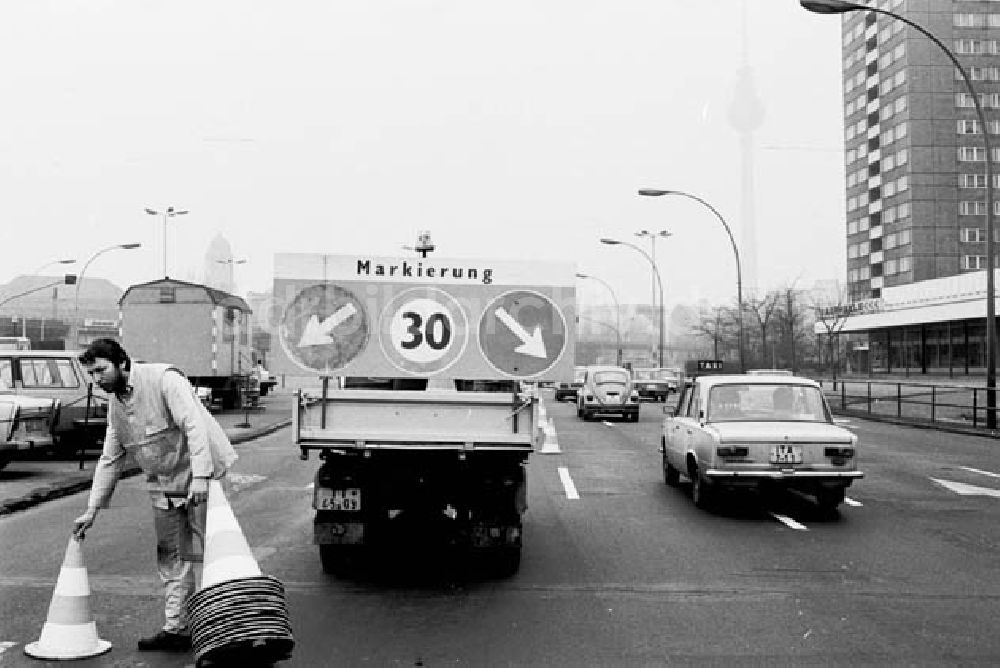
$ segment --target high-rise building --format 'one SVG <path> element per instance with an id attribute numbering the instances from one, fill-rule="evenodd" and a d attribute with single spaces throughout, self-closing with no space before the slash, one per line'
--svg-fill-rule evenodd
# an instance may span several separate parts
<path id="1" fill-rule="evenodd" d="M 872 0 L 868 4 L 906 18 L 932 34 L 939 44 L 903 21 L 878 12 L 855 11 L 842 15 L 842 40 L 846 182 L 846 291 L 842 302 L 824 310 L 839 320 L 835 331 L 853 336 L 848 354 L 856 368 L 880 371 L 980 373 L 985 363 L 986 207 L 985 159 L 1000 167 L 1000 147 L 987 157 L 983 133 L 1000 140 L 1000 0 Z M 988 122 L 982 127 L 968 86 L 942 46 L 954 55 L 971 77 Z"/>
<path id="2" fill-rule="evenodd" d="M 843 21 L 843 67 L 846 169 L 847 237 L 847 281 L 851 301 L 881 297 L 884 288 L 985 269 L 985 217 L 982 128 L 963 79 L 942 49 L 903 22 L 871 11 L 846 14 Z M 882 0 L 874 4 L 916 21 L 956 54 L 977 85 L 988 120 L 990 135 L 1000 134 L 1000 4 L 994 0 L 939 2 L 928 0 Z"/>

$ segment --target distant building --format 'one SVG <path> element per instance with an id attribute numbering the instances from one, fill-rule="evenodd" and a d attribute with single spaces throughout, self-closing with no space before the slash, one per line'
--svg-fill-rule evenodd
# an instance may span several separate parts
<path id="1" fill-rule="evenodd" d="M 119 287 L 104 278 L 85 277 L 79 284 L 69 285 L 62 283 L 63 276 L 19 276 L 8 283 L 0 286 L 0 331 L 24 332 L 31 340 L 34 348 L 69 347 L 80 347 L 74 330 L 91 329 L 92 338 L 99 336 L 117 336 L 118 324 L 118 301 L 123 293 Z"/>

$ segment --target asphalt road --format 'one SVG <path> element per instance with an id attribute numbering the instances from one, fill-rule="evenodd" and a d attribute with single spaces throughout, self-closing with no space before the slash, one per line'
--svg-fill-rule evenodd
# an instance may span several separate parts
<path id="1" fill-rule="evenodd" d="M 790 494 L 766 501 L 740 498 L 718 512 L 703 512 L 692 505 L 687 485 L 670 489 L 663 484 L 656 447 L 661 406 L 644 404 L 640 423 L 578 421 L 570 404 L 556 404 L 545 394 L 561 452 L 531 457 L 524 556 L 520 572 L 509 579 L 493 580 L 425 543 L 386 555 L 366 573 L 347 580 L 323 575 L 311 538 L 310 483 L 318 461 L 300 461 L 286 429 L 244 445 L 234 475 L 236 489 L 229 499 L 262 569 L 284 582 L 297 648 L 287 666 L 372 665 L 643 665 L 668 663 L 761 664 L 992 664 L 1000 663 L 1000 640 L 995 632 L 1000 605 L 1000 454 L 991 439 L 852 420 L 845 424 L 862 437 L 861 463 L 868 476 L 849 490 L 850 501 L 834 519 L 820 516 L 811 500 Z M 157 629 L 161 609 L 147 502 L 137 479 L 125 480 L 83 545 L 91 588 L 90 604 L 101 636 L 115 644 L 111 653 L 80 666 L 184 666 L 193 663 L 189 655 L 140 654 L 133 649 L 136 636 Z M 23 656 L 22 644 L 38 639 L 68 538 L 69 525 L 86 501 L 79 493 L 0 518 L 0 642 L 2 666 L 41 665 Z"/>

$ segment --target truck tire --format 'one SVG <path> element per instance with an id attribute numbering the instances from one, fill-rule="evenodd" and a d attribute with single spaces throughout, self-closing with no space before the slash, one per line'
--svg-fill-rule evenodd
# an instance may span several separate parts
<path id="1" fill-rule="evenodd" d="M 349 575 L 357 571 L 361 563 L 360 553 L 361 549 L 356 546 L 350 546 L 329 544 L 319 546 L 320 558 L 323 572 L 330 575 L 341 576 Z"/>
<path id="2" fill-rule="evenodd" d="M 518 572 L 521 560 L 521 545 L 516 546 L 504 546 L 490 550 L 490 553 L 487 558 L 488 562 L 488 569 L 491 576 L 499 578 L 511 577 Z"/>

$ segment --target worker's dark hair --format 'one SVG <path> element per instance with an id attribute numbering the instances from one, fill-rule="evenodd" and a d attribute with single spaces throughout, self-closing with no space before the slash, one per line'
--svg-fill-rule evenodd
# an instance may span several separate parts
<path id="1" fill-rule="evenodd" d="M 116 340 L 108 338 L 99 338 L 92 341 L 83 352 L 79 353 L 78 360 L 83 364 L 92 364 L 98 358 L 104 358 L 126 370 L 130 370 L 131 362 L 130 358 L 126 351 Z"/>

